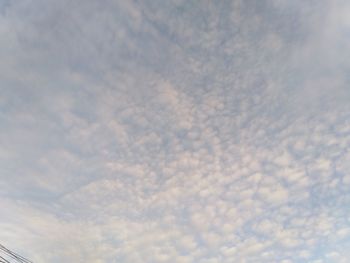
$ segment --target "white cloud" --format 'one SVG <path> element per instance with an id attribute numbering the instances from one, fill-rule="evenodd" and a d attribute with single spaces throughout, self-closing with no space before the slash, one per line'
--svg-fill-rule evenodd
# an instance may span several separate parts
<path id="1" fill-rule="evenodd" d="M 338 0 L 333 3 L 293 1 L 235 1 L 204 5 L 198 2 L 180 1 L 158 1 L 128 2 L 109 0 L 103 3 L 93 1 L 31 1 L 12 2 L 6 9 L 0 3 L 0 84 L 1 88 L 0 109 L 0 205 L 6 213 L 0 217 L 0 241 L 38 262 L 244 262 L 345 261 L 348 233 L 348 210 L 350 172 L 348 148 L 350 144 L 348 99 L 346 70 L 348 66 L 346 45 L 349 24 L 345 14 L 350 6 Z"/>

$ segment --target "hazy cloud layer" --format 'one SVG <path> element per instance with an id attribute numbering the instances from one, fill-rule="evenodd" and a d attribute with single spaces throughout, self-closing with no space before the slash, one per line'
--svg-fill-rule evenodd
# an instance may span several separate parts
<path id="1" fill-rule="evenodd" d="M 197 262 L 201 263 L 262 262 L 348 262 L 350 241 L 350 107 L 349 75 L 350 5 L 347 1 L 281 0 L 187 1 L 47 0 L 0 0 L 0 208 L 0 242 L 37 262 Z"/>

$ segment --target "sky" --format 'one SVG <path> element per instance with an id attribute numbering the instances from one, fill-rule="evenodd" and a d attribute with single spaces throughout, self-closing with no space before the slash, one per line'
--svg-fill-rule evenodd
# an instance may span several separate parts
<path id="1" fill-rule="evenodd" d="M 280 262 L 347 263 L 350 259 L 350 2 L 345 0 L 161 0 L 0 0 L 0 243 L 37 263 L 52 262 L 185 263 Z"/>

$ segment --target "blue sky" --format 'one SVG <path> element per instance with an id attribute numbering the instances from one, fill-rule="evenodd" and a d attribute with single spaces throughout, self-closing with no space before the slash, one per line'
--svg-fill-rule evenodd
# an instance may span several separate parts
<path id="1" fill-rule="evenodd" d="M 150 262 L 203 263 L 270 262 L 350 262 L 350 92 L 349 88 L 350 56 L 350 3 L 342 0 L 289 0 L 175 1 L 147 0 L 142 1 L 96 0 L 0 0 L 0 243 L 37 262 L 123 262 L 127 263 Z"/>

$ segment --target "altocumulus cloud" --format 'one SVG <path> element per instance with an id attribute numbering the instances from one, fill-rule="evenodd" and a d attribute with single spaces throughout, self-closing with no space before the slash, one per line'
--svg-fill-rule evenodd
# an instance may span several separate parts
<path id="1" fill-rule="evenodd" d="M 281 0 L 186 1 L 52 0 L 1 0 L 0 5 L 0 204 L 0 242 L 37 262 L 197 262 L 201 263 L 266 262 L 348 262 L 350 242 L 350 108 L 349 76 L 350 5 L 347 1 Z"/>

